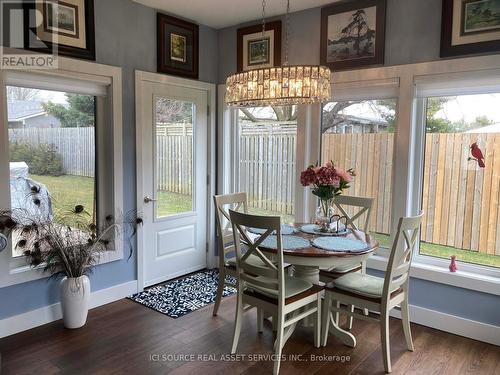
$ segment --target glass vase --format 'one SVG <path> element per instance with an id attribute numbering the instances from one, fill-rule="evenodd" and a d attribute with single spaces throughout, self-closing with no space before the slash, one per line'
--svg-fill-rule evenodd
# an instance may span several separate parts
<path id="1" fill-rule="evenodd" d="M 328 230 L 329 228 L 330 220 L 334 213 L 333 203 L 333 199 L 319 199 L 319 205 L 316 210 L 315 219 L 315 223 L 323 229 Z"/>

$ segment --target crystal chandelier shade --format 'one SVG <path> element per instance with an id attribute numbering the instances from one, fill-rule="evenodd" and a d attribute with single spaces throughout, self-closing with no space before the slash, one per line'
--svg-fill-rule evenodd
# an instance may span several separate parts
<path id="1" fill-rule="evenodd" d="M 315 66 L 299 65 L 297 66 L 286 66 L 251 70 L 229 76 L 226 81 L 226 104 L 229 106 L 276 106 L 294 104 L 305 104 L 323 102 L 328 101 L 331 97 L 330 72 L 329 68 L 322 66 Z"/>
<path id="2" fill-rule="evenodd" d="M 272 106 L 278 106 L 298 104 L 324 103 L 331 99 L 330 69 L 324 66 L 312 65 L 304 65 L 288 66 L 288 43 L 290 28 L 289 24 L 290 0 L 287 0 L 286 20 L 287 24 L 285 58 L 284 64 L 278 67 L 258 68 L 228 76 L 226 80 L 226 92 L 225 101 L 228 106 L 243 107 Z M 264 38 L 265 26 L 265 0 L 262 0 L 262 34 Z"/>

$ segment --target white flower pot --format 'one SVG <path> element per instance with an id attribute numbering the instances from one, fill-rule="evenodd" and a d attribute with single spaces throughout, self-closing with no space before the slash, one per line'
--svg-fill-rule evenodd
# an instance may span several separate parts
<path id="1" fill-rule="evenodd" d="M 60 283 L 61 303 L 63 316 L 64 326 L 71 329 L 82 327 L 86 322 L 88 311 L 88 305 L 90 293 L 90 280 L 86 275 L 76 278 L 69 278 L 65 277 Z"/>

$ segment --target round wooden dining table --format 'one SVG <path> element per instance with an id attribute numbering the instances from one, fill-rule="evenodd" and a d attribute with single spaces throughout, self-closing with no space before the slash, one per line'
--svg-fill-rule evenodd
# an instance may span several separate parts
<path id="1" fill-rule="evenodd" d="M 325 269 L 347 265 L 352 265 L 359 264 L 375 252 L 379 248 L 379 243 L 370 235 L 361 231 L 350 230 L 348 234 L 342 237 L 350 239 L 362 241 L 366 243 L 366 249 L 361 251 L 351 252 L 347 251 L 334 251 L 324 250 L 314 246 L 312 244 L 308 247 L 299 249 L 283 249 L 284 259 L 285 262 L 293 265 L 295 277 L 306 280 L 316 285 L 320 285 L 319 272 L 320 268 Z M 316 238 L 325 235 L 319 234 L 312 234 L 303 232 L 299 229 L 305 224 L 301 223 L 289 224 L 298 230 L 293 235 L 298 236 L 311 241 Z M 276 249 L 259 246 L 260 250 L 270 253 L 276 253 Z"/>
<path id="2" fill-rule="evenodd" d="M 366 243 L 366 249 L 354 252 L 344 251 L 334 251 L 324 250 L 314 246 L 312 244 L 308 247 L 299 249 L 283 249 L 284 258 L 284 262 L 291 264 L 293 267 L 293 276 L 299 278 L 306 280 L 317 285 L 321 285 L 319 275 L 320 269 L 326 269 L 348 265 L 354 265 L 359 264 L 364 261 L 379 248 L 379 243 L 370 235 L 361 231 L 354 230 L 350 230 L 349 233 L 342 237 L 355 240 L 359 240 Z M 356 347 L 356 339 L 353 334 L 340 328 L 334 321 L 331 321 L 330 328 L 330 333 L 346 345 L 352 347 Z M 298 230 L 293 235 L 298 236 L 311 241 L 316 238 L 323 236 L 320 234 L 312 234 L 303 232 L 299 229 L 305 224 L 301 223 L 290 224 Z M 267 248 L 261 245 L 259 250 L 272 254 L 276 254 L 277 249 Z M 301 323 L 307 326 L 313 326 L 312 320 L 307 317 Z"/>

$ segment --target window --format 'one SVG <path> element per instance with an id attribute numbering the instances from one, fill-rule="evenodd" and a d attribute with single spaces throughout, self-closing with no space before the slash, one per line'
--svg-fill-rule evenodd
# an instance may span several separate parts
<path id="1" fill-rule="evenodd" d="M 500 124 L 500 93 L 483 94 L 446 96 L 431 96 L 423 98 L 425 113 L 425 141 L 423 161 L 423 185 L 421 193 L 421 204 L 425 213 L 421 233 L 420 255 L 445 258 L 456 255 L 458 261 L 494 267 L 500 267 Z M 484 162 L 472 159 L 478 153 L 469 148 L 476 143 L 484 158 Z"/>
<path id="2" fill-rule="evenodd" d="M 0 209 L 20 208 L 56 223 L 77 226 L 75 215 L 69 213 L 78 205 L 83 205 L 87 221 L 98 221 L 111 214 L 117 217 L 124 214 L 123 205 L 122 141 L 121 68 L 101 65 L 96 70 L 96 63 L 60 58 L 59 68 L 49 71 L 0 71 L 0 112 L 6 115 L 0 117 Z M 0 252 L 0 287 L 26 282 L 44 277 L 43 273 L 30 269 L 21 254 L 9 245 L 9 249 Z M 113 244 L 114 250 L 101 255 L 100 263 L 123 259 L 123 241 L 118 237 Z M 35 198 L 33 191 L 39 192 Z"/>
<path id="3" fill-rule="evenodd" d="M 7 86 L 7 106 L 9 145 L 9 158 L 11 209 L 16 210 L 22 209 L 47 220 L 53 220 L 63 225 L 77 224 L 67 220 L 75 220 L 74 215 L 69 215 L 76 205 L 82 205 L 88 217 L 95 222 L 96 208 L 95 163 L 95 96 L 56 91 L 42 90 L 26 87 Z M 22 252 L 13 247 L 13 256 L 21 256 Z M 41 191 L 34 199 L 32 191 Z"/>
<path id="4" fill-rule="evenodd" d="M 349 189 L 344 191 L 345 195 L 369 197 L 375 198 L 369 225 L 369 230 L 385 248 L 390 244 L 389 237 L 391 226 L 392 194 L 392 172 L 394 141 L 394 135 L 396 120 L 396 107 L 397 101 L 393 99 L 382 99 L 378 100 L 354 100 L 331 102 L 323 106 L 321 132 L 321 155 L 322 163 L 329 161 L 344 169 L 355 168 L 356 176 Z M 361 228 L 367 217 L 363 216 L 356 220 Z"/>
<path id="5" fill-rule="evenodd" d="M 284 107 L 262 107 L 238 109 L 238 154 L 236 166 L 237 172 L 237 190 L 248 192 L 248 204 L 250 213 L 266 215 L 279 215 L 284 222 L 294 222 L 295 208 L 294 208 L 296 176 L 297 106 L 288 106 Z"/>
<path id="6" fill-rule="evenodd" d="M 156 143 L 156 174 L 157 196 L 158 202 L 156 216 L 160 218 L 170 215 L 193 211 L 193 121 L 194 107 L 193 103 L 161 97 L 157 97 L 155 101 L 156 115 L 155 119 L 156 125 L 155 131 Z"/>

